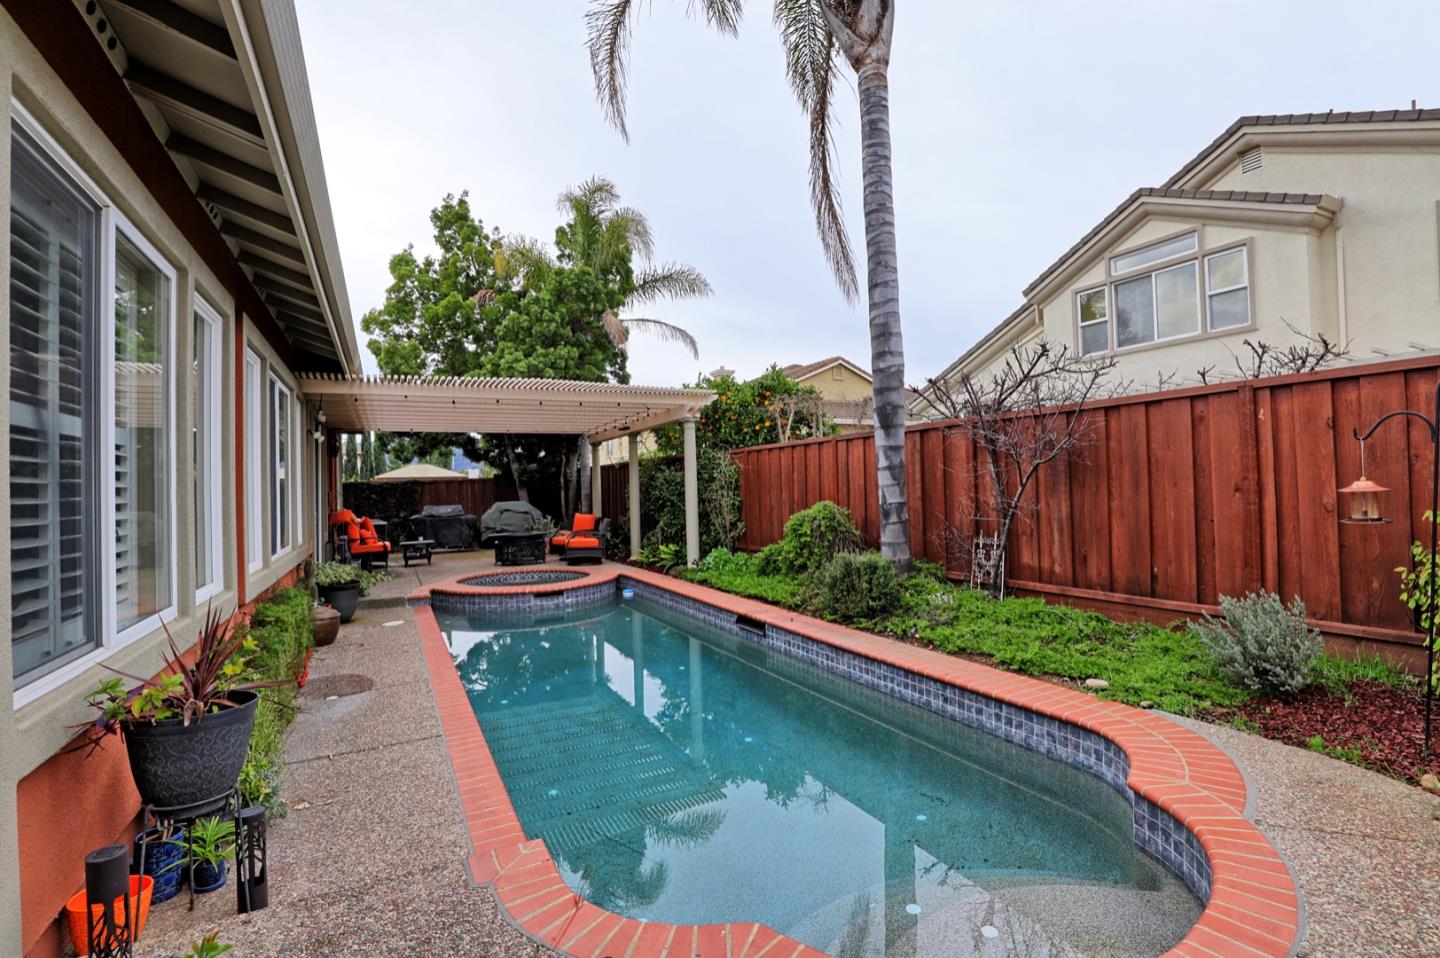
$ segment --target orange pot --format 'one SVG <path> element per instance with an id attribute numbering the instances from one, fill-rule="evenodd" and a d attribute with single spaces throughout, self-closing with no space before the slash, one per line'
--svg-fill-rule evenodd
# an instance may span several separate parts
<path id="1" fill-rule="evenodd" d="M 69 899 L 65 907 L 68 929 L 78 956 L 88 955 L 88 932 L 86 912 L 87 894 L 83 889 Z M 130 876 L 129 892 L 131 913 L 135 915 L 135 940 L 139 939 L 147 919 L 155 880 L 150 876 Z M 123 926 L 125 919 L 124 898 L 118 896 L 114 902 L 117 919 Z M 90 906 L 97 920 L 102 912 L 102 905 Z"/>

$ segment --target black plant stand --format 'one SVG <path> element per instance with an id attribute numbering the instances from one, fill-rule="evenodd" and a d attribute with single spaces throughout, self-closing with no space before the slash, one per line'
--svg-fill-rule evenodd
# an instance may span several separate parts
<path id="1" fill-rule="evenodd" d="M 195 901 L 193 847 L 193 823 L 197 818 L 227 810 L 232 817 L 239 816 L 237 789 L 232 788 L 224 793 L 202 801 L 181 806 L 159 806 L 147 804 L 142 809 L 141 825 L 142 831 L 152 828 L 171 827 L 178 823 L 186 823 L 185 852 L 185 863 L 189 900 L 189 910 L 193 911 Z M 143 877 L 148 843 L 140 843 L 134 871 Z"/>

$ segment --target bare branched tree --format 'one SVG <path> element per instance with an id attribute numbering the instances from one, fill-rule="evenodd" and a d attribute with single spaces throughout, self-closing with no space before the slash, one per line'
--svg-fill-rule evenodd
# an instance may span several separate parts
<path id="1" fill-rule="evenodd" d="M 777 396 L 769 402 L 767 408 L 776 423 L 778 440 L 783 443 L 790 442 L 798 427 L 805 437 L 818 436 L 824 433 L 824 414 L 823 401 L 817 392 L 806 390 L 793 394 Z"/>
<path id="2" fill-rule="evenodd" d="M 1114 358 L 1080 358 L 1066 347 L 1041 340 L 1037 344 L 1012 347 L 1002 367 L 985 374 L 962 373 L 952 379 L 931 379 L 919 390 L 924 398 L 947 418 L 957 420 L 951 430 L 972 438 L 979 447 L 975 469 L 992 486 L 994 514 L 975 517 L 993 523 L 1003 551 L 1012 527 L 1026 505 L 1025 494 L 1041 468 L 1091 438 L 1090 418 L 1085 415 L 1087 404 L 1110 394 L 1108 379 L 1115 365 Z M 1003 552 L 993 586 L 997 595 L 1004 596 L 1006 582 Z"/>
<path id="3" fill-rule="evenodd" d="M 1322 333 L 1310 334 L 1302 331 L 1287 321 L 1285 325 L 1298 340 L 1285 347 L 1279 347 L 1265 341 L 1246 339 L 1241 342 L 1246 352 L 1240 354 L 1232 353 L 1240 379 L 1251 379 L 1290 374 L 1309 373 L 1350 358 L 1350 341 L 1340 344 L 1332 341 Z"/>

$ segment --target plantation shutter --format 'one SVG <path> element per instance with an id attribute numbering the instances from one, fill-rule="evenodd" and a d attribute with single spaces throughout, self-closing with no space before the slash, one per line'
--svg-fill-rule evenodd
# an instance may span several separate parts
<path id="1" fill-rule="evenodd" d="M 98 579 L 94 576 L 97 487 L 94 457 L 99 391 L 97 387 L 98 211 L 94 203 L 69 182 L 22 129 L 12 125 L 12 186 L 10 284 L 10 523 L 13 671 L 17 684 L 54 669 L 99 644 L 94 592 Z"/>

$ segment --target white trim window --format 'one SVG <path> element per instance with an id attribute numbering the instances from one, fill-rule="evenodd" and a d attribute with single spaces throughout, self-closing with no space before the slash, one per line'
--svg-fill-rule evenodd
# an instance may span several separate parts
<path id="1" fill-rule="evenodd" d="M 257 354 L 247 348 L 244 355 L 245 449 L 245 484 L 246 548 L 247 571 L 253 573 L 262 567 L 264 559 L 262 501 L 263 478 L 262 441 L 264 426 L 264 403 L 262 391 L 262 364 Z"/>
<path id="2" fill-rule="evenodd" d="M 1200 331 L 1200 307 L 1196 263 L 1191 261 L 1114 283 L 1116 321 L 1115 343 L 1118 349 L 1192 335 Z"/>
<path id="3" fill-rule="evenodd" d="M 1195 253 L 1198 247 L 1198 233 L 1191 232 L 1186 234 L 1157 242 L 1145 247 L 1117 255 L 1110 259 L 1110 270 L 1112 275 L 1123 274 L 1185 255 Z"/>
<path id="4" fill-rule="evenodd" d="M 272 464 L 270 508 L 270 545 L 272 558 L 288 551 L 292 545 L 294 495 L 292 486 L 294 454 L 292 443 L 293 429 L 292 397 L 289 388 L 277 377 L 272 374 L 270 378 L 270 418 L 269 422 L 270 460 Z"/>
<path id="5" fill-rule="evenodd" d="M 1209 325 L 1211 331 L 1249 326 L 1251 317 L 1248 280 L 1248 250 L 1242 246 L 1209 255 L 1205 260 Z"/>
<path id="6" fill-rule="evenodd" d="M 177 579 L 175 385 L 176 272 L 19 103 L 11 102 L 10 470 L 11 632 L 15 708 L 24 705 L 175 615 Z"/>
<path id="7" fill-rule="evenodd" d="M 175 272 L 125 221 L 117 221 L 114 255 L 113 414 L 115 567 L 114 586 L 117 641 L 123 643 L 154 628 L 158 617 L 175 607 L 175 451 L 173 445 L 173 330 L 175 310 Z"/>
<path id="8" fill-rule="evenodd" d="M 102 216 L 101 208 L 18 122 L 11 125 L 10 318 L 10 483 L 11 625 L 13 668 L 16 687 L 42 677 L 100 646 L 102 616 L 96 585 L 101 579 L 103 404 L 101 390 Z"/>
<path id="9" fill-rule="evenodd" d="M 1107 286 L 1096 288 L 1079 292 L 1076 296 L 1076 307 L 1079 324 L 1079 352 L 1081 356 L 1107 352 L 1110 348 L 1109 334 Z"/>
<path id="10" fill-rule="evenodd" d="M 219 314 L 197 297 L 193 322 L 190 388 L 191 410 L 191 451 L 193 484 L 194 566 L 196 601 L 203 601 L 221 590 L 223 583 L 223 559 L 221 463 L 221 322 Z"/>

